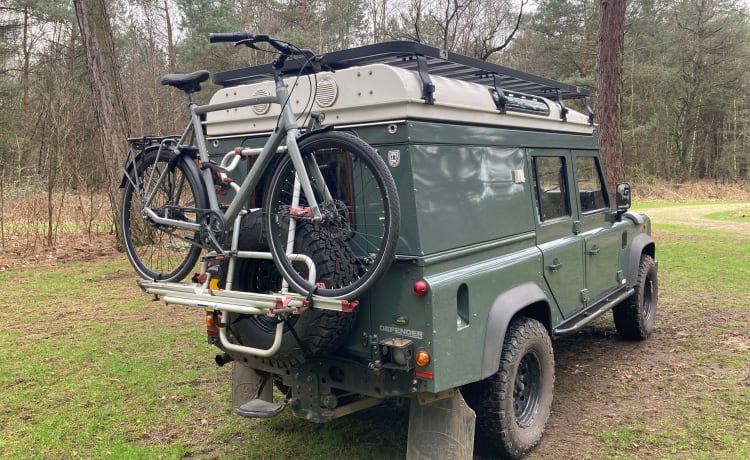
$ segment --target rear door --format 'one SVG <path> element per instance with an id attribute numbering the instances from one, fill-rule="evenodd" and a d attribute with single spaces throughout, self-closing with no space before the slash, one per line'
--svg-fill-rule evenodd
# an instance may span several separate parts
<path id="1" fill-rule="evenodd" d="M 544 276 L 563 316 L 567 318 L 583 307 L 582 294 L 584 290 L 584 242 L 579 230 L 577 203 L 571 200 L 571 187 L 572 179 L 570 150 L 530 150 L 531 169 L 534 181 L 535 203 L 537 215 L 537 244 L 543 254 L 544 268 Z"/>

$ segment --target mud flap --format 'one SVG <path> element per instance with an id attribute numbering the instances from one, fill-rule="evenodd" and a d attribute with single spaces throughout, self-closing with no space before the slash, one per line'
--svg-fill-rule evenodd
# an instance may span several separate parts
<path id="1" fill-rule="evenodd" d="M 264 376 L 258 373 L 253 369 L 237 361 L 232 362 L 232 405 L 235 410 L 247 402 L 255 399 L 258 395 L 258 390 L 264 379 Z M 273 385 L 270 379 L 263 388 L 259 398 L 264 401 L 273 402 Z"/>
<path id="2" fill-rule="evenodd" d="M 441 399 L 427 401 L 420 397 L 411 398 L 406 460 L 424 460 L 441 458 L 455 460 L 469 460 L 473 458 L 475 423 L 476 416 L 474 411 L 467 405 L 459 391 L 453 390 Z"/>

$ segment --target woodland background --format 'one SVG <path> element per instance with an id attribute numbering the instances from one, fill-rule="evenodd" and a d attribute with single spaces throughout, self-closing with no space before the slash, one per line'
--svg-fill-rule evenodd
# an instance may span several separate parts
<path id="1" fill-rule="evenodd" d="M 270 61 L 270 56 L 224 44 L 210 45 L 207 33 L 245 30 L 272 35 L 321 52 L 396 39 L 410 39 L 589 88 L 594 96 L 599 0 L 276 0 L 108 0 L 105 14 L 114 42 L 100 51 L 119 73 L 124 104 L 118 111 L 125 132 L 131 135 L 176 133 L 185 123 L 183 96 L 159 84 L 162 74 L 206 69 L 213 72 Z M 658 179 L 677 183 L 706 178 L 717 184 L 746 184 L 750 176 L 750 100 L 747 79 L 750 68 L 750 18 L 747 5 L 739 0 L 627 0 L 623 71 L 623 137 L 626 178 L 636 183 Z M 126 143 L 123 138 L 115 152 L 103 152 L 97 132 L 97 107 L 93 102 L 86 57 L 73 0 L 0 0 L 0 230 L 0 242 L 5 244 L 5 211 L 15 207 L 19 197 L 34 194 L 47 197 L 45 241 L 51 245 L 61 226 L 55 203 L 75 197 L 90 229 L 106 206 L 95 200 L 109 184 L 104 158 L 125 162 Z M 204 103 L 216 88 L 208 85 L 200 95 Z"/>

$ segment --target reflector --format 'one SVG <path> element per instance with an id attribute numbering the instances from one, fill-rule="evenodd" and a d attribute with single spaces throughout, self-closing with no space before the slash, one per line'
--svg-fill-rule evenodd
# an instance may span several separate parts
<path id="1" fill-rule="evenodd" d="M 426 282 L 422 280 L 421 280 L 414 282 L 413 290 L 415 294 L 416 295 L 420 297 L 425 296 L 428 292 L 428 286 Z"/>

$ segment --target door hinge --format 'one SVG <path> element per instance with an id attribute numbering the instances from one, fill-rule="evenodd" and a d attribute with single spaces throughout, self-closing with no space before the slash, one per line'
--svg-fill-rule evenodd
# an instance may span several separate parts
<path id="1" fill-rule="evenodd" d="M 573 224 L 573 234 L 577 234 L 581 233 L 581 222 L 579 221 L 574 221 Z"/>
<path id="2" fill-rule="evenodd" d="M 584 289 L 580 291 L 581 300 L 585 306 L 589 301 L 589 293 L 588 289 Z"/>

